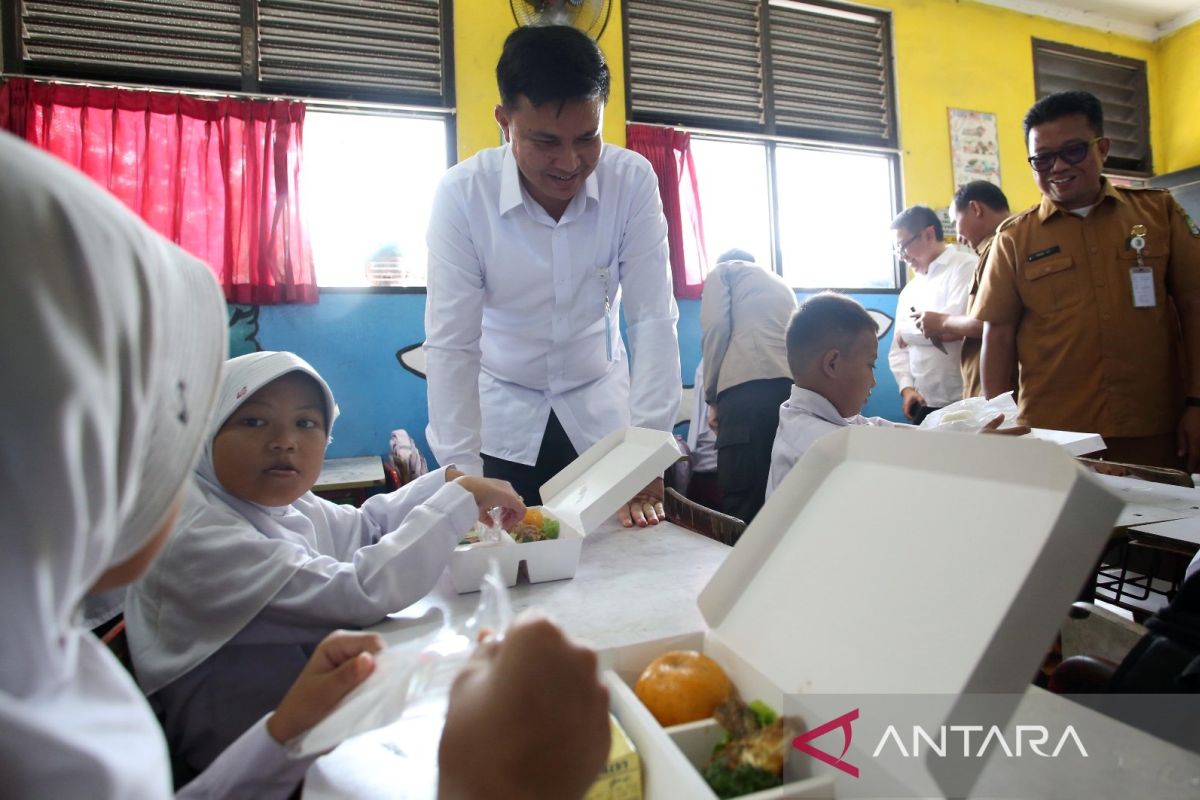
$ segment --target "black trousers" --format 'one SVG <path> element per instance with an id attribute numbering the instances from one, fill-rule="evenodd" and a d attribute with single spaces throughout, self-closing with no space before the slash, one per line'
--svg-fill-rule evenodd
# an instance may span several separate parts
<path id="1" fill-rule="evenodd" d="M 924 404 L 917 406 L 913 417 L 911 423 L 915 425 L 920 425 L 928 415 L 935 411 L 940 410 L 941 407 L 931 407 Z"/>
<path id="2" fill-rule="evenodd" d="M 718 480 L 722 494 L 721 511 L 749 523 L 764 504 L 773 445 L 779 418 L 779 407 L 790 395 L 792 380 L 785 378 L 750 381 L 724 390 L 717 397 L 718 413 Z"/>
<path id="3" fill-rule="evenodd" d="M 543 434 L 536 463 L 532 466 L 509 461 L 481 453 L 484 477 L 507 480 L 528 506 L 541 505 L 540 487 L 574 460 L 578 455 L 557 418 L 552 411 Z"/>

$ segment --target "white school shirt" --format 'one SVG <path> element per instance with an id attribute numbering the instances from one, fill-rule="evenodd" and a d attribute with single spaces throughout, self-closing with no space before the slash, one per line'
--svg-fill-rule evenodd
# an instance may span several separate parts
<path id="1" fill-rule="evenodd" d="M 679 313 L 672 292 L 665 224 L 654 171 L 640 154 L 605 144 L 596 167 L 557 223 L 521 186 L 517 165 L 509 146 L 485 150 L 449 169 L 437 190 L 427 238 L 429 254 L 426 322 L 429 423 L 426 437 L 438 461 L 478 475 L 482 468 L 480 453 L 523 464 L 533 465 L 552 409 L 578 453 L 613 431 L 631 424 L 670 432 L 682 394 L 676 324 Z M 623 303 L 632 357 L 628 361 L 619 331 L 619 309 Z"/>
<path id="2" fill-rule="evenodd" d="M 799 460 L 816 441 L 825 435 L 848 425 L 860 425 L 890 427 L 912 427 L 877 417 L 866 417 L 859 415 L 849 418 L 843 418 L 830 401 L 818 393 L 793 385 L 789 399 L 780 405 L 779 422 L 771 454 L 771 463 L 766 492 L 768 498 Z"/>
<path id="3" fill-rule="evenodd" d="M 911 316 L 913 307 L 919 312 L 936 311 L 954 315 L 964 314 L 978 256 L 949 246 L 930 265 L 926 274 L 917 273 L 899 293 L 895 318 L 895 332 L 888 357 L 890 367 L 899 388 L 913 387 L 925 398 L 926 406 L 940 408 L 963 398 L 963 382 L 960 365 L 962 340 L 944 343 L 947 353 L 942 353 L 917 328 Z M 898 339 L 901 335 L 908 346 L 901 349 Z"/>

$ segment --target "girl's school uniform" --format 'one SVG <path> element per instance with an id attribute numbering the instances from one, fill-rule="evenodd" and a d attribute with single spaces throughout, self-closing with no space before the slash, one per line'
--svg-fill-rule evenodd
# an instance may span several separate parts
<path id="1" fill-rule="evenodd" d="M 417 601 L 434 587 L 459 539 L 473 526 L 479 512 L 470 493 L 445 479 L 444 467 L 390 493 L 370 497 L 360 509 L 331 503 L 309 492 L 284 508 L 263 506 L 231 495 L 220 483 L 213 468 L 212 441 L 226 419 L 256 391 L 282 375 L 299 370 L 315 379 L 324 391 L 330 430 L 337 412 L 331 391 L 312 367 L 291 353 L 257 353 L 229 360 L 205 450 L 178 521 L 160 557 L 130 591 L 126 601 L 127 628 L 137 679 L 159 716 L 176 760 L 177 776 L 202 769 L 267 710 L 275 707 L 319 641 L 338 627 L 365 627 Z"/>

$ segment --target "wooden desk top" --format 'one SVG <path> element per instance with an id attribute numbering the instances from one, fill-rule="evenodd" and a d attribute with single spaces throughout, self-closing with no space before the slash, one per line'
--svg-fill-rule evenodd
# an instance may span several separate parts
<path id="1" fill-rule="evenodd" d="M 380 455 L 350 458 L 328 459 L 324 462 L 321 472 L 313 488 L 314 492 L 361 488 L 384 485 L 385 477 Z"/>

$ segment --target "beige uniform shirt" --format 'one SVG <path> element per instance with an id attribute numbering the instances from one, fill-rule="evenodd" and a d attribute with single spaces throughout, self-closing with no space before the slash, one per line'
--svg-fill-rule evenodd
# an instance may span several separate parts
<path id="1" fill-rule="evenodd" d="M 718 265 L 707 276 L 703 290 L 700 314 L 704 371 L 704 389 L 707 402 L 715 403 L 721 391 L 754 380 L 792 377 L 787 360 L 786 329 L 797 304 L 795 293 L 782 278 L 763 266 L 748 262 L 730 261 Z"/>
<path id="2" fill-rule="evenodd" d="M 980 357 L 982 340 L 968 337 L 963 340 L 960 358 L 961 369 L 963 378 L 963 395 L 964 399 L 983 395 L 980 373 Z M 972 284 L 968 294 L 966 316 L 976 317 L 977 299 L 985 266 L 994 236 L 992 235 L 983 240 L 977 249 L 978 259 L 975 269 Z"/>
<path id="3" fill-rule="evenodd" d="M 1102 197 L 1085 218 L 1068 212 L 1048 200 L 1002 223 L 994 239 L 973 314 L 986 322 L 1016 325 L 1016 351 L 1020 369 L 1020 406 L 1022 422 L 1037 427 L 1094 432 L 1110 437 L 1140 437 L 1174 432 L 1182 413 L 1185 395 L 1200 396 L 1200 319 L 1185 320 L 1186 349 L 1175 308 L 1185 303 L 1200 309 L 1200 232 L 1166 191 L 1121 189 L 1105 181 Z M 1129 241 L 1135 225 L 1146 227 L 1143 264 L 1152 271 L 1154 306 L 1135 308 L 1131 270 L 1139 263 Z M 1183 349 L 1189 354 L 1190 381 L 1183 372 Z"/>

